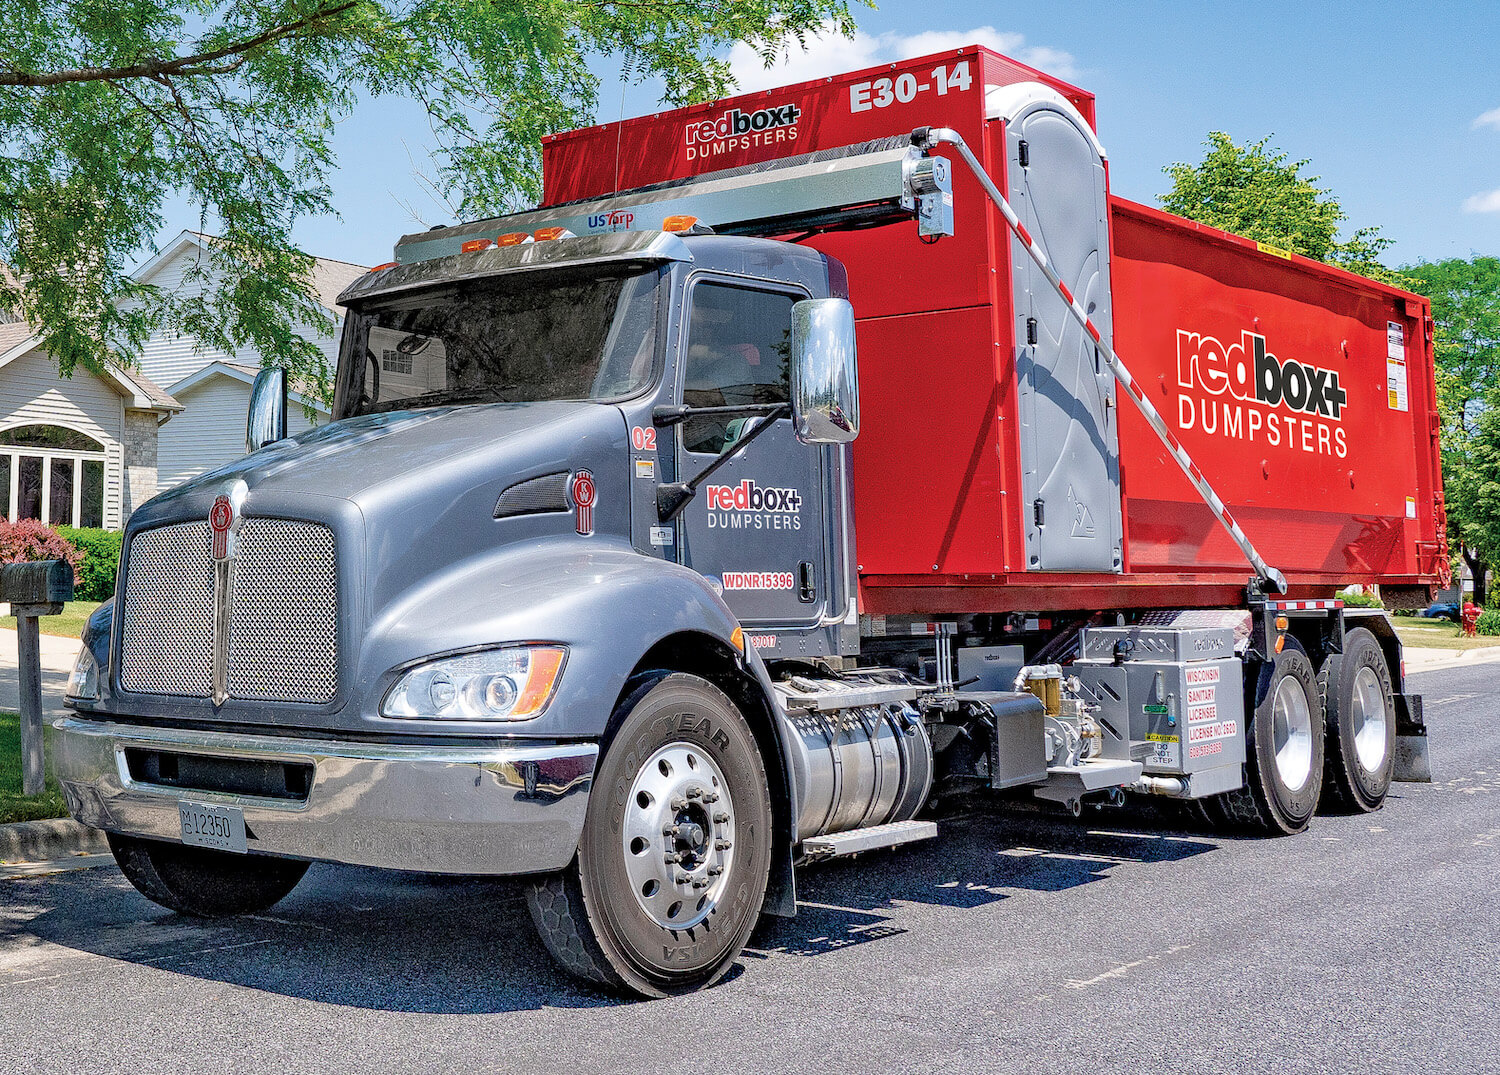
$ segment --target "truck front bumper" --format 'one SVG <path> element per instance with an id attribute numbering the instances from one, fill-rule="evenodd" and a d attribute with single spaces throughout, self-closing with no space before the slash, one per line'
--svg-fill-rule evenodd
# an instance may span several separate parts
<path id="1" fill-rule="evenodd" d="M 57 772 L 71 813 L 82 823 L 113 832 L 175 842 L 181 837 L 178 801 L 225 805 L 243 809 L 249 851 L 306 859 L 448 874 L 526 874 L 560 869 L 572 859 L 581 836 L 598 749 L 595 743 L 413 745 L 280 737 L 119 724 L 69 717 L 54 724 L 59 733 Z M 174 772 L 185 757 L 184 770 L 273 772 L 285 765 L 306 781 L 286 798 L 171 782 L 156 772 L 165 756 Z M 156 783 L 142 773 L 142 758 L 157 777 Z"/>

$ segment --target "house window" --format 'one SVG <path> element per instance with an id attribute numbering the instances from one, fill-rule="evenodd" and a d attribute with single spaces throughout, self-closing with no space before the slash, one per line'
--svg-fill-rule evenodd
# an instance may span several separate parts
<path id="1" fill-rule="evenodd" d="M 31 518 L 52 525 L 98 527 L 103 525 L 105 445 L 79 431 L 57 425 L 29 425 L 0 430 L 0 507 L 4 507 L 8 520 Z"/>
<path id="2" fill-rule="evenodd" d="M 412 354 L 390 349 L 382 350 L 382 371 L 410 376 L 413 372 L 413 359 Z"/>

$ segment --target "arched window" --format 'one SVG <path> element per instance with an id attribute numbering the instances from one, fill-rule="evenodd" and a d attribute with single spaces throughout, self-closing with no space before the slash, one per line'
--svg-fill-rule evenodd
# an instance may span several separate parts
<path id="1" fill-rule="evenodd" d="M 0 506 L 11 521 L 26 518 L 38 519 L 50 525 L 98 527 L 103 526 L 105 445 L 81 431 L 58 425 L 30 424 L 0 430 Z"/>

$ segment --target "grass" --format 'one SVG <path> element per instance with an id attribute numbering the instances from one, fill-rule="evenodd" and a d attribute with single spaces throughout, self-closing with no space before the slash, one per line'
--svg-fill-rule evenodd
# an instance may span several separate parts
<path id="1" fill-rule="evenodd" d="M 0 712 L 0 824 L 68 816 L 65 802 L 56 782 L 49 776 L 44 793 L 37 796 L 25 796 L 21 794 L 22 780 L 22 761 L 19 717 L 15 714 Z M 51 729 L 44 729 L 44 741 L 50 757 Z"/>
<path id="2" fill-rule="evenodd" d="M 1401 616 L 1391 616 L 1392 620 L 1404 645 L 1419 648 L 1433 648 L 1467 650 L 1500 646 L 1500 638 L 1483 636 L 1471 637 L 1464 636 L 1459 625 L 1448 620 Z"/>
<path id="3" fill-rule="evenodd" d="M 48 635 L 75 638 L 81 638 L 82 631 L 89 617 L 99 606 L 101 602 L 72 601 L 65 604 L 62 614 L 55 616 L 44 616 L 39 619 L 39 632 Z"/>

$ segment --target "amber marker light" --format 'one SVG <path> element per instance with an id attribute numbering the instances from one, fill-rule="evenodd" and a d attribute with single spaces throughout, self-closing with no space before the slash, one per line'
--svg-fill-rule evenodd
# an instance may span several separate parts
<path id="1" fill-rule="evenodd" d="M 485 238 L 481 238 L 463 242 L 461 246 L 461 252 L 465 253 L 482 251 L 488 248 L 492 245 L 492 240 Z"/>
<path id="2" fill-rule="evenodd" d="M 662 230 L 671 233 L 680 233 L 689 231 L 698 224 L 698 218 L 691 215 L 674 215 L 665 218 L 662 224 Z"/>
<path id="3" fill-rule="evenodd" d="M 564 238 L 577 237 L 565 227 L 555 226 L 538 229 L 533 233 L 535 241 L 540 242 Z"/>
<path id="4" fill-rule="evenodd" d="M 523 719 L 539 713 L 550 698 L 563 662 L 565 651 L 557 647 L 535 647 L 530 650 L 530 664 L 524 687 L 511 714 L 511 719 Z"/>
<path id="5" fill-rule="evenodd" d="M 530 233 L 524 232 L 502 234 L 495 239 L 495 246 L 500 247 L 505 247 L 532 243 L 534 241 Z"/>

